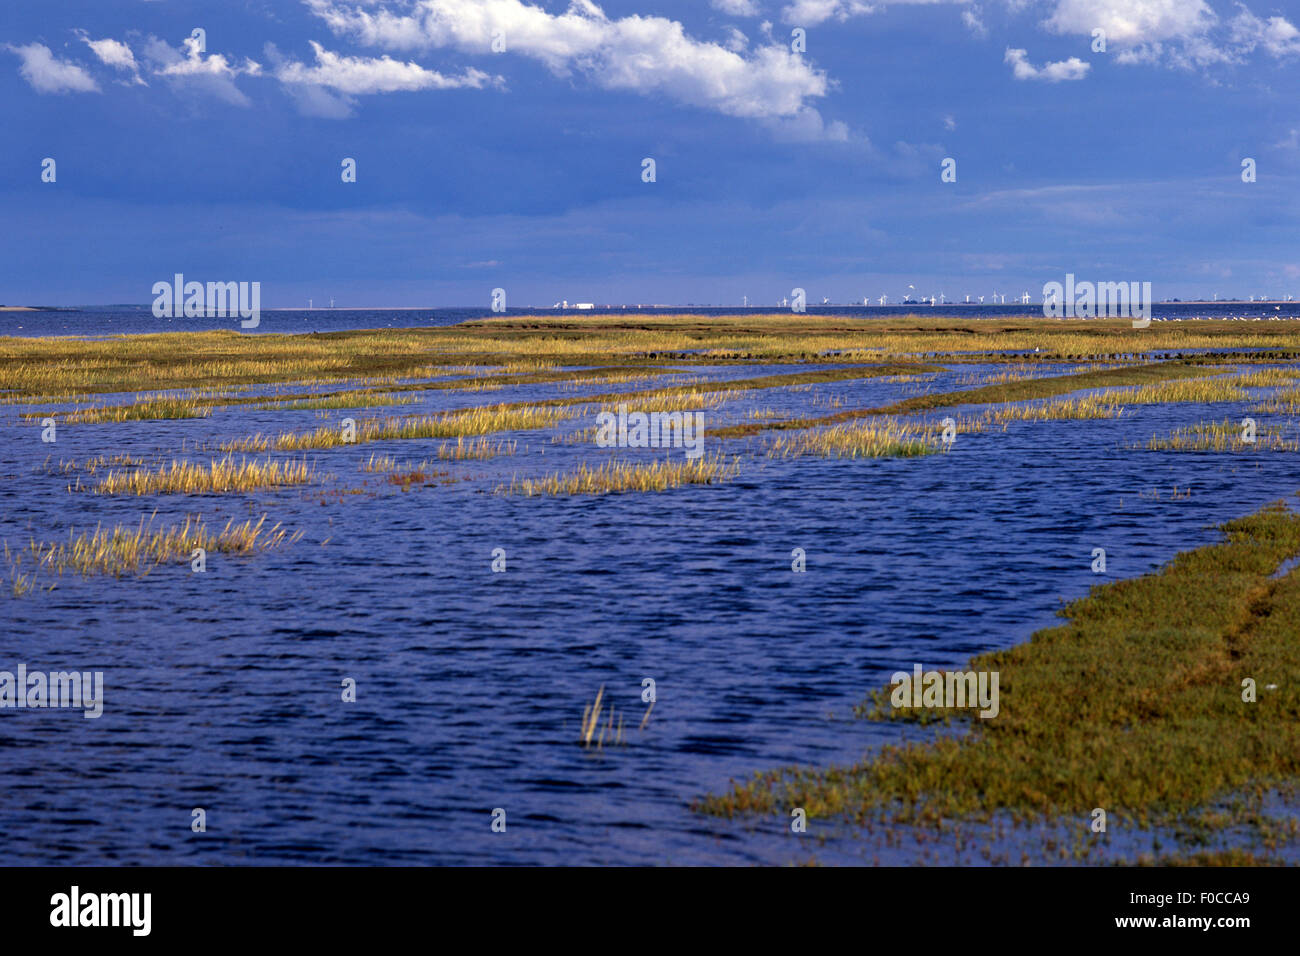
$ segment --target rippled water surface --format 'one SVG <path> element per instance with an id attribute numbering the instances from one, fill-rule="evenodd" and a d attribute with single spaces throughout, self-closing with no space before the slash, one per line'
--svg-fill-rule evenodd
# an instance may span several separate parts
<path id="1" fill-rule="evenodd" d="M 265 514 L 304 535 L 296 543 L 252 557 L 209 556 L 204 575 L 181 565 L 159 567 L 143 579 L 57 577 L 54 589 L 3 599 L 0 669 L 104 671 L 104 716 L 92 721 L 71 710 L 0 711 L 0 764 L 7 790 L 0 816 L 10 863 L 742 863 L 854 857 L 852 836 L 833 837 L 822 849 L 793 845 L 786 819 L 726 822 L 692 812 L 691 801 L 761 768 L 848 761 L 916 729 L 854 720 L 851 708 L 898 668 L 960 666 L 974 654 L 1022 642 L 1097 581 L 1147 573 L 1179 551 L 1215 540 L 1215 525 L 1300 489 L 1293 453 L 1172 454 L 1129 447 L 1205 418 L 1243 417 L 1247 405 L 1133 407 L 1117 420 L 1027 423 L 961 436 L 948 454 L 908 460 L 769 459 L 758 439 L 706 443 L 741 459 L 734 481 L 655 494 L 525 498 L 494 493 L 500 484 L 610 457 L 661 456 L 564 440 L 594 422 L 594 409 L 549 431 L 519 433 L 516 456 L 445 464 L 450 481 L 403 491 L 358 468 L 373 452 L 418 461 L 436 451 L 437 441 L 383 442 L 311 453 L 324 482 L 309 488 L 246 495 L 109 497 L 73 490 L 52 463 L 127 453 L 153 461 L 199 442 L 333 422 L 365 410 L 302 412 L 218 408 L 205 420 L 63 426 L 50 446 L 17 405 L 0 406 L 0 535 L 14 548 L 96 526 L 201 513 L 211 525 Z M 974 370 L 963 365 L 926 384 L 872 380 L 749 393 L 706 413 L 707 428 L 744 420 L 755 409 L 825 413 L 947 388 Z M 626 746 L 587 750 L 576 744 L 584 707 L 601 687 L 629 721 Z M 570 386 L 540 385 L 503 392 L 421 392 L 419 404 L 382 411 L 403 414 L 489 402 L 580 394 Z M 655 679 L 658 701 L 643 732 L 642 679 Z M 713 379 L 789 369 L 690 369 Z M 1090 571 L 1094 547 L 1107 549 L 1106 575 Z M 207 810 L 207 833 L 190 832 L 193 808 Z M 791 549 L 806 549 L 807 573 L 791 572 Z M 342 679 L 356 679 L 357 702 L 341 702 Z M 492 809 L 506 810 L 507 832 L 491 832 Z M 491 572 L 493 549 L 506 550 L 507 571 Z"/>

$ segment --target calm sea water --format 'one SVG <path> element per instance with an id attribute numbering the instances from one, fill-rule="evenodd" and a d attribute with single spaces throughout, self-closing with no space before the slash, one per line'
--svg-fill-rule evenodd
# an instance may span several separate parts
<path id="1" fill-rule="evenodd" d="M 104 497 L 77 490 L 45 465 L 118 453 L 165 461 L 187 443 L 313 426 L 365 411 L 297 412 L 218 408 L 208 420 L 65 426 L 51 447 L 15 405 L 0 406 L 0 536 L 13 548 L 105 525 L 201 515 L 212 525 L 268 514 L 304 538 L 258 557 L 209 556 L 207 574 L 168 565 L 141 579 L 57 577 L 55 590 L 1 598 L 0 669 L 104 671 L 104 716 L 88 721 L 77 711 L 0 710 L 0 769 L 7 787 L 0 813 L 8 863 L 711 864 L 910 859 L 908 847 L 867 852 L 853 834 L 814 820 L 808 836 L 792 836 L 785 816 L 730 823 L 694 813 L 690 802 L 758 769 L 852 761 L 877 746 L 923 730 L 854 720 L 851 708 L 898 668 L 960 666 L 974 654 L 1022 642 L 1098 580 L 1142 575 L 1182 550 L 1215 540 L 1214 525 L 1300 489 L 1293 454 L 1160 454 L 1128 447 L 1209 416 L 1242 418 L 1245 405 L 1136 407 L 1119 420 L 1029 424 L 960 437 L 950 454 L 915 460 L 770 460 L 753 441 L 706 443 L 742 457 L 739 477 L 727 484 L 664 493 L 530 499 L 493 493 L 514 475 L 538 475 L 603 458 L 665 453 L 602 450 L 561 439 L 592 423 L 594 412 L 551 431 L 519 434 L 517 456 L 446 464 L 453 482 L 401 492 L 358 469 L 371 452 L 419 462 L 437 442 L 390 442 L 314 453 L 323 485 L 273 493 L 189 497 Z M 753 409 L 826 412 L 954 386 L 973 369 L 963 366 L 924 386 L 875 380 L 756 393 L 705 414 L 708 429 L 745 419 Z M 576 744 L 583 708 L 601 687 L 630 723 L 627 746 L 587 751 Z M 414 413 L 496 401 L 609 391 L 545 385 L 491 393 L 442 391 L 380 413 Z M 645 731 L 636 731 L 643 678 L 655 679 L 658 699 Z M 762 374 L 752 368 L 691 369 L 710 378 Z M 1108 550 L 1107 575 L 1090 572 L 1094 547 Z M 791 550 L 807 550 L 807 573 L 791 573 Z M 207 810 L 207 833 L 190 831 L 193 808 Z M 506 550 L 507 572 L 491 573 L 493 549 Z M 357 702 L 341 702 L 343 679 L 356 680 Z M 506 810 L 507 832 L 491 831 L 493 809 Z"/>

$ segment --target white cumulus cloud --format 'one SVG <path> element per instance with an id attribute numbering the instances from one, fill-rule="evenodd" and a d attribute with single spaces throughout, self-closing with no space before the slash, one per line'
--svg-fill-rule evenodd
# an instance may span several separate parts
<path id="1" fill-rule="evenodd" d="M 1040 80 L 1052 82 L 1079 80 L 1085 77 L 1090 69 L 1090 65 L 1076 57 L 1071 57 L 1067 60 L 1046 63 L 1043 67 L 1036 67 L 1029 61 L 1027 50 L 1008 48 L 1005 53 L 1004 61 L 1012 66 L 1013 74 L 1017 80 Z"/>
<path id="2" fill-rule="evenodd" d="M 132 50 L 126 43 L 110 38 L 92 40 L 84 30 L 80 30 L 75 33 L 91 50 L 102 63 L 118 70 L 131 73 L 133 82 L 139 85 L 147 85 L 139 74 L 139 67 Z"/>
<path id="3" fill-rule="evenodd" d="M 842 21 L 853 15 L 874 13 L 880 3 L 869 3 L 862 0 L 792 0 L 781 9 L 781 19 L 788 24 L 809 27 L 818 25 L 832 18 Z"/>
<path id="4" fill-rule="evenodd" d="M 504 40 L 506 53 L 534 58 L 558 75 L 580 75 L 604 89 L 664 95 L 679 102 L 742 118 L 796 120 L 800 129 L 809 129 L 810 100 L 825 95 L 830 85 L 826 75 L 782 45 L 764 46 L 747 55 L 736 49 L 734 36 L 727 46 L 690 37 L 680 22 L 649 14 L 612 18 L 591 0 L 572 0 L 564 12 L 556 15 L 523 0 L 418 0 L 400 8 L 385 0 L 362 3 L 339 0 L 306 0 L 308 7 L 337 34 L 352 37 L 363 44 L 396 51 L 447 47 L 481 55 L 490 53 L 494 35 Z M 832 137 L 841 129 L 835 124 L 822 124 Z"/>
<path id="5" fill-rule="evenodd" d="M 740 17 L 750 17 L 759 15 L 759 10 L 754 0 L 710 0 L 712 6 L 716 9 L 729 15 Z"/>
<path id="6" fill-rule="evenodd" d="M 1229 25 L 1232 42 L 1244 52 L 1252 52 L 1258 47 L 1279 58 L 1300 53 L 1300 29 L 1281 16 L 1273 16 L 1265 20 L 1256 16 L 1242 4 L 1238 13 Z"/>
<path id="7" fill-rule="evenodd" d="M 1053 12 L 1043 22 L 1044 27 L 1057 34 L 1091 36 L 1096 28 L 1105 31 L 1108 48 L 1113 48 L 1119 61 L 1125 63 L 1164 61 L 1176 66 L 1199 67 L 1225 63 L 1241 63 L 1258 49 L 1277 57 L 1300 54 L 1300 30 L 1283 16 L 1256 17 L 1244 3 L 1236 3 L 1238 14 L 1225 23 L 1206 0 L 1054 0 Z"/>
<path id="8" fill-rule="evenodd" d="M 234 105 L 249 106 L 248 99 L 235 83 L 235 77 L 241 74 L 256 76 L 261 73 L 261 65 L 250 59 L 245 59 L 242 65 L 237 65 L 220 54 L 203 55 L 196 40 L 187 37 L 183 42 L 184 54 L 160 39 L 151 35 L 145 44 L 144 55 L 151 65 L 153 74 L 163 78 L 178 89 L 204 92 Z"/>
<path id="9" fill-rule="evenodd" d="M 1044 23 L 1049 29 L 1062 34 L 1090 34 L 1097 28 L 1105 30 L 1108 44 L 1135 46 L 1140 44 L 1183 39 L 1205 33 L 1218 19 L 1205 0 L 1057 0 L 1055 10 Z"/>
<path id="10" fill-rule="evenodd" d="M 300 62 L 285 63 L 275 70 L 275 77 L 284 83 L 317 85 L 330 88 L 346 94 L 355 95 L 434 89 L 481 88 L 495 82 L 488 74 L 472 68 L 457 76 L 449 76 L 424 68 L 413 62 L 400 62 L 389 57 L 369 58 L 346 56 L 325 49 L 318 43 L 311 41 L 317 63 L 310 67 Z"/>
<path id="11" fill-rule="evenodd" d="M 832 18 L 843 21 L 855 16 L 872 14 L 891 6 L 967 5 L 972 0 L 789 0 L 781 11 L 781 20 L 793 26 L 816 26 Z"/>
<path id="12" fill-rule="evenodd" d="M 99 92 L 99 87 L 91 76 L 80 66 L 74 63 L 56 58 L 47 46 L 35 42 L 22 46 L 7 45 L 6 48 L 20 57 L 19 74 L 39 93 Z"/>

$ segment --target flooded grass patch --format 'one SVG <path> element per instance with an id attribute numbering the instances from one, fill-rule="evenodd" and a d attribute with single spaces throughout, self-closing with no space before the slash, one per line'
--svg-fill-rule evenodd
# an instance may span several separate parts
<path id="1" fill-rule="evenodd" d="M 458 438 L 504 431 L 529 430 L 549 427 L 569 417 L 569 413 L 554 409 L 530 407 L 484 406 L 430 416 L 421 416 L 403 419 L 395 417 L 365 420 L 357 424 L 354 431 L 341 427 L 324 426 L 311 432 L 283 432 L 276 436 L 254 435 L 245 439 L 221 443 L 221 451 L 264 451 L 272 449 L 283 451 L 329 448 L 388 440 L 408 440 L 426 438 Z"/>
<path id="2" fill-rule="evenodd" d="M 1108 419 L 1120 417 L 1123 413 L 1122 407 L 1097 396 L 1078 397 L 1054 400 L 1045 403 L 1008 405 L 996 408 L 989 413 L 993 421 L 1001 422 L 1024 421 L 1046 421 Z"/>
<path id="3" fill-rule="evenodd" d="M 1270 427 L 1258 428 L 1249 434 L 1238 421 L 1225 420 L 1218 422 L 1199 422 L 1189 427 L 1177 430 L 1165 437 L 1153 436 L 1145 447 L 1153 451 L 1200 452 L 1300 451 L 1300 442 L 1284 438 L 1280 429 Z"/>
<path id="4" fill-rule="evenodd" d="M 713 484 L 727 480 L 738 471 L 738 463 L 734 460 L 728 461 L 723 455 L 714 455 L 686 461 L 664 460 L 649 463 L 622 461 L 607 462 L 593 468 L 584 463 L 574 470 L 536 479 L 514 478 L 508 486 L 502 485 L 496 489 L 498 494 L 527 496 L 597 495 L 630 491 L 663 491 L 693 484 Z"/>
<path id="5" fill-rule="evenodd" d="M 32 413 L 24 413 L 21 418 L 30 420 L 51 417 L 62 424 L 91 424 L 113 422 L 206 418 L 212 414 L 212 406 L 191 400 L 159 398 L 121 405 L 81 408 L 68 412 L 59 411 Z"/>
<path id="6" fill-rule="evenodd" d="M 842 458 L 911 458 L 940 453 L 944 448 L 933 429 L 924 425 L 898 422 L 897 420 L 853 422 L 779 437 L 769 446 L 768 453 L 771 457 L 788 458 L 810 456 Z"/>
<path id="7" fill-rule="evenodd" d="M 721 438 L 743 437 L 772 429 L 808 428 L 836 424 L 859 418 L 886 415 L 896 416 L 963 405 L 1005 405 L 1112 386 L 1155 384 L 1164 380 L 1204 376 L 1204 370 L 1195 366 L 1171 362 L 1025 379 L 967 389 L 917 396 L 879 407 L 855 409 L 817 418 L 803 417 L 772 423 L 751 423 L 715 430 L 714 436 Z"/>
<path id="8" fill-rule="evenodd" d="M 181 524 L 154 528 L 155 513 L 134 528 L 118 524 L 108 530 L 98 525 L 93 532 L 71 533 L 65 542 L 30 542 L 26 551 L 14 555 L 5 544 L 5 556 L 12 570 L 30 560 L 37 569 L 60 574 L 71 572 L 87 577 L 95 575 L 144 575 L 161 563 L 172 561 L 190 561 L 196 548 L 211 553 L 246 554 L 267 550 L 298 540 L 300 533 L 290 534 L 278 524 L 266 528 L 267 516 L 237 524 L 231 519 L 220 532 L 212 533 L 201 519 L 188 516 Z"/>
<path id="9" fill-rule="evenodd" d="M 175 460 L 156 469 L 140 468 L 129 471 L 110 471 L 93 489 L 96 494 L 191 494 L 241 492 L 307 484 L 316 480 L 315 467 L 305 461 L 263 461 L 242 459 L 237 462 L 229 455 L 224 458 L 212 460 L 206 464 Z"/>
<path id="10" fill-rule="evenodd" d="M 391 394 L 360 393 L 346 394 L 325 397 L 267 402 L 254 405 L 254 409 L 261 410 L 290 411 L 359 408 L 416 404 L 421 400 L 416 397 L 403 397 Z"/>

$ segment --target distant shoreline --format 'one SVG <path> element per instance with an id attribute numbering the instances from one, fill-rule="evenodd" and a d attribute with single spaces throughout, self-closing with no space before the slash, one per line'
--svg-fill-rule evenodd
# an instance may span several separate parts
<path id="1" fill-rule="evenodd" d="M 509 309 L 505 314 L 513 312 L 600 313 L 605 310 L 692 309 L 733 310 L 740 312 L 762 312 L 789 309 L 788 305 L 658 304 L 603 304 L 590 309 L 581 309 L 531 305 Z M 1006 309 L 1005 303 L 948 302 L 932 304 L 928 302 L 904 302 L 886 304 L 853 302 L 837 303 L 809 303 L 806 308 L 824 310 L 846 308 L 896 311 L 901 308 L 929 309 L 937 305 L 941 308 Z M 486 305 L 423 305 L 419 306 L 294 307 L 263 307 L 263 312 L 374 312 L 488 310 Z M 1300 300 L 1258 299 L 1254 300 L 1219 299 L 1215 300 L 1164 300 L 1151 303 L 1155 306 L 1261 306 L 1268 305 L 1300 307 Z M 0 312 L 73 312 L 115 309 L 149 311 L 150 304 L 130 305 L 107 304 L 75 306 L 20 306 L 0 305 Z M 1044 306 L 1042 302 L 1016 303 L 1036 312 Z"/>

